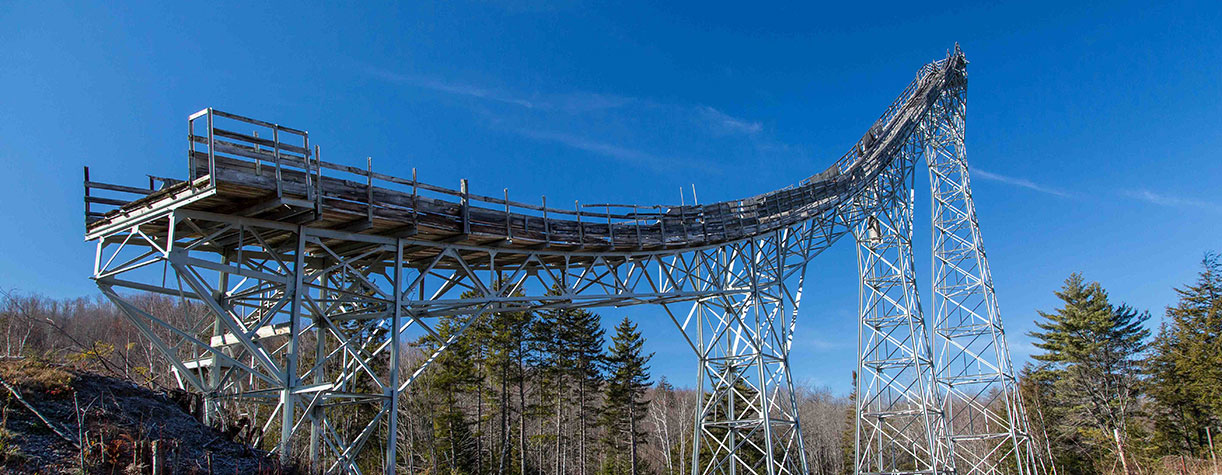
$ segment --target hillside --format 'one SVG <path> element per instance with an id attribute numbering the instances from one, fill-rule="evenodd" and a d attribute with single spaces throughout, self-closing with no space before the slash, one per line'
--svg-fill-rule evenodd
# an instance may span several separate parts
<path id="1" fill-rule="evenodd" d="M 76 473 L 151 473 L 154 440 L 167 470 L 163 473 L 208 474 L 210 458 L 212 473 L 286 473 L 277 466 L 275 457 L 230 440 L 224 433 L 201 424 L 189 411 L 199 403 L 185 394 L 154 391 L 126 380 L 72 367 L 22 359 L 0 361 L 0 376 L 5 384 L 0 389 L 3 404 L 0 408 L 0 466 L 5 473 L 69 474 Z"/>

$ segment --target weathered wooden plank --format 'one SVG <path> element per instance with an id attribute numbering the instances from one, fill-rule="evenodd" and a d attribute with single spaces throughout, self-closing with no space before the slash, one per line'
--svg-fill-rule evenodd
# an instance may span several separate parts
<path id="1" fill-rule="evenodd" d="M 218 136 L 260 145 L 273 149 L 278 146 L 282 152 L 291 152 L 306 156 L 310 155 L 310 151 L 301 146 L 289 144 L 282 141 L 278 143 L 268 138 L 256 137 L 238 132 L 213 127 L 214 136 Z M 196 136 L 205 140 L 206 144 L 206 137 Z"/>
<path id="2" fill-rule="evenodd" d="M 146 195 L 156 191 L 156 190 L 140 188 L 106 183 L 87 181 L 83 184 L 88 188 L 94 188 L 104 190 Z"/>
<path id="3" fill-rule="evenodd" d="M 83 199 L 88 203 L 93 203 L 118 206 L 123 206 L 128 204 L 132 202 L 132 200 L 123 200 L 91 196 L 87 196 Z"/>

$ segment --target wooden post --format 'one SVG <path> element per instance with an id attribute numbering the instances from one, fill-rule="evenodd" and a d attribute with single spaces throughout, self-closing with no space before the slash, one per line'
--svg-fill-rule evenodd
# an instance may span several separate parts
<path id="1" fill-rule="evenodd" d="M 506 239 L 512 243 L 513 238 L 511 226 L 510 210 L 510 206 L 508 198 L 508 188 L 504 188 L 505 214 L 506 235 Z"/>
<path id="2" fill-rule="evenodd" d="M 311 190 L 315 188 L 320 191 L 321 189 L 321 184 L 316 181 L 312 183 L 312 171 L 310 165 L 310 151 L 311 149 L 309 141 L 308 134 L 302 135 L 302 147 L 304 151 L 302 155 L 303 163 L 305 169 L 304 171 L 307 187 L 307 199 L 311 198 L 310 197 Z"/>
<path id="3" fill-rule="evenodd" d="M 374 200 L 373 195 L 372 158 L 367 156 L 367 219 L 369 224 L 372 226 Z"/>
<path id="4" fill-rule="evenodd" d="M 633 220 L 635 229 L 637 245 L 637 250 L 642 248 L 641 232 L 640 225 L 641 227 L 641 222 L 639 214 L 639 208 L 635 203 L 633 206 Z"/>
<path id="5" fill-rule="evenodd" d="M 161 440 L 153 440 L 151 447 L 151 475 L 165 475 L 165 461 L 163 451 L 164 445 Z"/>
<path id="6" fill-rule="evenodd" d="M 276 195 L 279 198 L 283 196 L 282 183 L 282 167 L 280 151 L 280 144 L 278 136 L 278 128 L 273 128 L 274 156 L 275 161 Z M 211 116 L 209 116 L 209 128 L 210 142 L 211 140 L 212 133 L 211 126 Z M 215 177 L 213 177 L 211 181 L 215 182 Z"/>
<path id="7" fill-rule="evenodd" d="M 321 153 L 319 145 L 314 145 L 315 176 L 314 185 L 315 186 L 314 195 L 315 207 L 317 216 L 321 217 L 322 211 L 322 178 Z"/>
<path id="8" fill-rule="evenodd" d="M 469 187 L 467 179 L 461 179 L 460 183 L 461 203 L 461 208 L 462 234 L 466 235 L 470 235 L 469 210 Z"/>
<path id="9" fill-rule="evenodd" d="M 89 167 L 85 165 L 84 170 L 84 197 L 85 195 L 84 203 L 85 221 L 88 222 L 90 213 L 90 189 L 89 182 L 90 184 Z"/>
<path id="10" fill-rule="evenodd" d="M 196 175 L 197 162 L 195 154 L 194 118 L 190 118 L 188 121 L 188 140 L 189 144 L 188 148 L 189 162 L 189 182 L 192 183 L 193 188 Z"/>
<path id="11" fill-rule="evenodd" d="M 544 225 L 545 237 L 545 247 L 549 247 L 551 242 L 550 233 L 550 222 L 548 218 L 548 211 L 546 197 L 544 194 L 542 197 L 542 209 Z"/>
<path id="12" fill-rule="evenodd" d="M 611 216 L 609 205 L 605 209 L 607 216 L 607 222 L 610 245 L 613 247 L 615 244 L 615 240 L 612 221 Z"/>
<path id="13" fill-rule="evenodd" d="M 255 159 L 255 176 L 261 176 L 261 159 L 257 157 Z M 257 141 L 254 145 L 256 152 L 262 152 L 261 145 Z M 255 139 L 259 138 L 259 134 L 257 130 L 252 131 L 252 135 Z"/>
<path id="14" fill-rule="evenodd" d="M 576 220 L 579 233 L 579 239 L 580 247 L 584 248 L 585 244 L 584 239 L 584 227 L 582 223 L 581 217 L 582 215 L 579 200 L 575 200 L 575 207 L 577 222 Z"/>
<path id="15" fill-rule="evenodd" d="M 418 189 L 417 173 L 416 168 L 413 167 L 412 172 L 412 211 L 413 213 L 412 218 L 413 232 L 418 232 L 418 216 L 419 212 Z"/>

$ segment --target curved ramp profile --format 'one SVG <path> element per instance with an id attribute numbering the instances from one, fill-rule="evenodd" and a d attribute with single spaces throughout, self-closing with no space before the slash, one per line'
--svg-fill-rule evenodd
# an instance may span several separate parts
<path id="1" fill-rule="evenodd" d="M 92 238 L 119 225 L 130 225 L 130 216 L 145 209 L 172 206 L 212 211 L 234 209 L 249 217 L 284 219 L 284 210 L 265 202 L 270 193 L 275 193 L 275 204 L 317 214 L 309 219 L 312 226 L 373 234 L 412 235 L 418 238 L 522 248 L 542 245 L 561 249 L 584 248 L 624 252 L 701 247 L 752 238 L 817 217 L 846 202 L 868 185 L 886 166 L 946 85 L 965 75 L 963 54 L 955 54 L 921 68 L 917 76 L 857 143 L 829 168 L 790 187 L 739 200 L 689 206 L 655 205 L 589 204 L 566 210 L 508 200 L 508 188 L 503 198 L 473 195 L 464 188 L 451 189 L 379 173 L 320 160 L 318 148 L 311 149 L 307 132 L 207 108 L 191 117 L 191 179 L 154 191 L 134 189 L 149 194 L 131 202 L 87 196 L 87 237 Z M 119 205 L 108 212 L 95 212 L 89 205 Z M 196 191 L 215 186 L 216 192 L 206 197 L 197 196 Z M 238 132 L 238 128 L 260 128 L 263 134 Z"/>
<path id="2" fill-rule="evenodd" d="M 305 131 L 207 108 L 189 117 L 187 180 L 150 177 L 148 189 L 95 182 L 85 169 L 86 238 L 97 243 L 93 280 L 160 353 L 181 387 L 203 394 L 209 423 L 261 404 L 259 425 L 284 460 L 299 452 L 326 473 L 412 470 L 398 451 L 399 425 L 418 378 L 466 329 L 489 314 L 569 308 L 650 305 L 651 314 L 673 320 L 699 364 L 692 460 L 697 473 L 808 474 L 808 469 L 789 364 L 807 264 L 842 236 L 854 235 L 860 280 L 855 467 L 859 473 L 998 473 L 1011 464 L 1023 475 L 1035 473 L 1032 452 L 970 198 L 963 140 L 967 62 L 957 47 L 945 59 L 927 64 L 854 146 L 833 165 L 793 186 L 740 200 L 688 206 L 575 203 L 571 210 L 511 200 L 507 188 L 500 198 L 473 194 L 464 179 L 456 190 L 375 172 L 371 160 L 362 168 L 326 162 Z M 934 199 L 934 329 L 927 333 L 913 270 L 911 245 L 914 171 L 921 158 L 928 162 Z M 190 316 L 142 306 L 128 291 L 159 293 L 189 302 Z"/>

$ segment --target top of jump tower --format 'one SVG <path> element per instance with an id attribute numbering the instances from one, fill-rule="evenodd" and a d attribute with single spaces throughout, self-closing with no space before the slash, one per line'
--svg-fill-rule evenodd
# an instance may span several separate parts
<path id="1" fill-rule="evenodd" d="M 471 194 L 464 179 L 457 189 L 427 184 L 413 177 L 395 177 L 374 171 L 370 162 L 358 168 L 320 160 L 320 147 L 311 144 L 306 131 L 212 109 L 202 110 L 189 116 L 188 177 L 184 180 L 150 177 L 148 189 L 94 182 L 85 169 L 86 238 L 91 240 L 123 234 L 137 228 L 147 234 L 168 234 L 170 226 L 161 219 L 176 212 L 227 216 L 383 238 L 437 241 L 480 248 L 525 247 L 636 253 L 670 249 L 703 247 L 755 237 L 835 211 L 873 180 L 906 141 L 935 100 L 946 91 L 965 86 L 967 61 L 957 44 L 944 59 L 928 63 L 849 151 L 826 169 L 802 180 L 796 185 L 747 198 L 700 205 L 623 205 L 574 203 L 573 208 L 549 207 L 546 201 L 527 203 L 509 199 L 508 188 L 501 197 Z"/>

